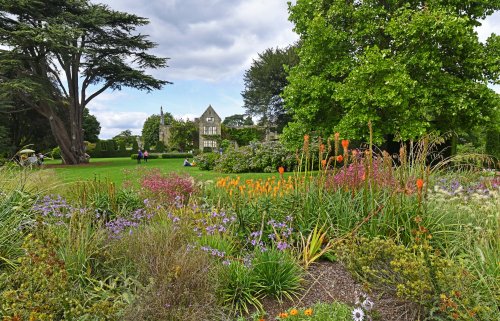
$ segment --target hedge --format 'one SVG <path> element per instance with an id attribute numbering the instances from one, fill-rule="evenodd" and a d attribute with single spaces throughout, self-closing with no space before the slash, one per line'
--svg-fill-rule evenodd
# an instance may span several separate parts
<path id="1" fill-rule="evenodd" d="M 159 155 L 161 154 L 152 154 L 150 153 L 148 157 L 148 159 L 157 159 L 161 157 L 163 159 L 171 159 L 178 158 L 176 159 L 183 158 L 191 158 L 192 156 L 192 154 L 186 153 L 166 153 Z M 131 155 L 131 159 L 137 159 L 137 153 Z"/>

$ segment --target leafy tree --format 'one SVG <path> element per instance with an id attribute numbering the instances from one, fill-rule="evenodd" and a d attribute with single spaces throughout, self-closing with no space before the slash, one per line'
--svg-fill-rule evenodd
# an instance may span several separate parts
<path id="1" fill-rule="evenodd" d="M 145 145 L 152 146 L 156 146 L 159 141 L 159 131 L 161 116 L 155 114 L 147 118 L 143 126 L 142 133 L 142 138 Z M 169 112 L 164 113 L 165 124 L 172 124 L 173 120 L 173 117 Z"/>
<path id="2" fill-rule="evenodd" d="M 83 122 L 82 126 L 84 133 L 84 140 L 87 141 L 94 143 L 98 141 L 99 140 L 98 136 L 100 133 L 101 128 L 100 124 L 95 116 L 90 114 L 88 108 L 84 108 L 83 113 Z"/>
<path id="3" fill-rule="evenodd" d="M 0 87 L 12 96 L 21 99 L 34 110 L 48 119 L 53 134 L 61 150 L 63 161 L 68 164 L 87 162 L 84 151 L 83 112 L 90 101 L 108 89 L 119 90 L 124 86 L 149 91 L 160 88 L 167 83 L 146 74 L 146 70 L 166 67 L 166 58 L 159 58 L 146 52 L 155 46 L 146 36 L 136 33 L 135 28 L 148 24 L 147 19 L 131 14 L 115 11 L 102 4 L 94 4 L 87 0 L 48 0 L 44 1 L 0 0 L 0 45 L 8 47 L 0 51 L 1 74 L 12 76 L 1 83 Z"/>
<path id="4" fill-rule="evenodd" d="M 160 116 L 161 115 L 152 115 L 146 119 L 143 126 L 142 133 L 142 137 L 144 144 L 145 145 L 154 146 L 158 143 L 159 139 Z"/>
<path id="5" fill-rule="evenodd" d="M 498 83 L 500 74 L 499 61 L 500 54 L 499 37 L 493 34 L 484 45 L 479 42 L 474 27 L 480 25 L 479 21 L 500 7 L 499 1 L 461 1 L 382 1 L 378 0 L 356 1 L 337 0 L 317 2 L 305 0 L 297 0 L 296 4 L 290 6 L 290 19 L 295 25 L 295 30 L 300 36 L 299 63 L 291 70 L 284 96 L 288 108 L 294 116 L 294 120 L 284 131 L 283 137 L 292 145 L 300 141 L 304 133 L 314 130 L 326 136 L 338 130 L 345 138 L 366 138 L 368 121 L 372 122 L 376 141 L 381 142 L 392 134 L 401 140 L 410 139 L 432 130 L 447 131 L 469 130 L 475 126 L 488 123 L 499 106 L 499 95 L 487 87 L 487 82 Z"/>
<path id="6" fill-rule="evenodd" d="M 169 145 L 170 148 L 179 150 L 180 151 L 187 151 L 195 148 L 194 143 L 198 137 L 198 128 L 194 122 L 189 120 L 184 120 L 180 119 L 173 121 L 170 131 L 171 135 Z"/>
<path id="7" fill-rule="evenodd" d="M 237 114 L 230 116 L 226 117 L 222 123 L 227 126 L 231 127 L 235 127 L 248 126 L 254 125 L 254 123 L 251 117 L 250 116 L 246 116 L 242 114 Z"/>
<path id="8" fill-rule="evenodd" d="M 136 142 L 136 136 L 132 135 L 132 134 L 131 130 L 130 130 L 126 129 L 128 130 L 123 131 L 117 135 L 113 137 L 113 140 L 117 141 L 120 145 L 122 142 L 127 146 L 132 146 L 134 142 L 135 140 Z"/>
<path id="9" fill-rule="evenodd" d="M 245 88 L 242 93 L 244 104 L 248 115 L 259 116 L 264 124 L 272 126 L 277 126 L 279 130 L 290 120 L 289 113 L 285 110 L 283 100 L 281 95 L 285 87 L 288 83 L 287 79 L 288 73 L 288 67 L 294 67 L 298 62 L 298 57 L 296 53 L 296 46 L 291 46 L 284 49 L 268 49 L 258 55 L 257 60 L 254 60 L 249 70 L 245 71 L 244 78 Z"/>
<path id="10" fill-rule="evenodd" d="M 227 140 L 234 141 L 240 146 L 244 146 L 248 145 L 253 141 L 260 141 L 264 139 L 265 133 L 265 129 L 256 127 L 240 128 L 228 127 L 224 125 L 221 128 L 222 134 L 222 138 Z"/>

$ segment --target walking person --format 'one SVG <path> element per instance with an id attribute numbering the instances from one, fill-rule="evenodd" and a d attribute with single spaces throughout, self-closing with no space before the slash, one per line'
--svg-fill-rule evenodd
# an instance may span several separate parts
<path id="1" fill-rule="evenodd" d="M 137 156 L 137 161 L 139 165 L 141 162 L 142 157 L 143 159 L 143 154 L 141 150 L 139 148 Z"/>
<path id="2" fill-rule="evenodd" d="M 144 162 L 147 163 L 149 154 L 147 150 L 145 150 L 143 155 L 144 157 Z"/>

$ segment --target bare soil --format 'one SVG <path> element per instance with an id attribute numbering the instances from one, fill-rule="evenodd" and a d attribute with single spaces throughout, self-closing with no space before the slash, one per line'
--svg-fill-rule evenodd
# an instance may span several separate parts
<path id="1" fill-rule="evenodd" d="M 293 302 L 287 300 L 281 304 L 277 300 L 267 299 L 263 300 L 264 308 L 268 315 L 272 317 L 276 316 L 281 312 L 288 310 L 293 307 L 300 308 L 305 308 L 317 303 L 326 303 L 337 301 L 345 303 L 353 306 L 356 298 L 356 293 L 365 292 L 363 286 L 355 281 L 351 275 L 340 262 L 319 262 L 310 266 L 306 273 L 304 284 L 304 290 L 301 294 L 298 299 Z M 368 294 L 374 304 L 374 310 L 378 316 L 377 320 L 386 321 L 413 321 L 416 319 L 417 307 L 410 303 L 402 302 L 393 296 L 382 293 L 372 292 Z"/>

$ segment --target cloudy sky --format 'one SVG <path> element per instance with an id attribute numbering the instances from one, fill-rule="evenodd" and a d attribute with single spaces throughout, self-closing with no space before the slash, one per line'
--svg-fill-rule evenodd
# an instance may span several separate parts
<path id="1" fill-rule="evenodd" d="M 102 128 L 100 138 L 110 138 L 124 130 L 129 129 L 135 134 L 140 134 L 145 119 L 152 114 L 159 114 L 160 105 L 175 117 L 192 119 L 202 113 L 210 103 L 222 118 L 235 114 L 244 112 L 241 94 L 244 88 L 243 81 L 243 74 L 260 52 L 272 47 L 285 47 L 295 42 L 299 37 L 292 31 L 293 25 L 288 21 L 287 0 L 150 0 L 146 1 L 128 0 L 93 0 L 108 5 L 113 9 L 133 13 L 149 19 L 150 25 L 140 29 L 141 33 L 149 35 L 151 40 L 157 43 L 159 47 L 152 51 L 156 55 L 170 58 L 168 68 L 154 71 L 153 76 L 175 83 L 161 90 L 149 93 L 127 89 L 120 91 L 106 91 L 91 102 L 89 109 L 98 119 Z M 500 34 L 500 12 L 489 18 L 478 31 L 480 39 L 484 39 L 493 32 Z"/>

